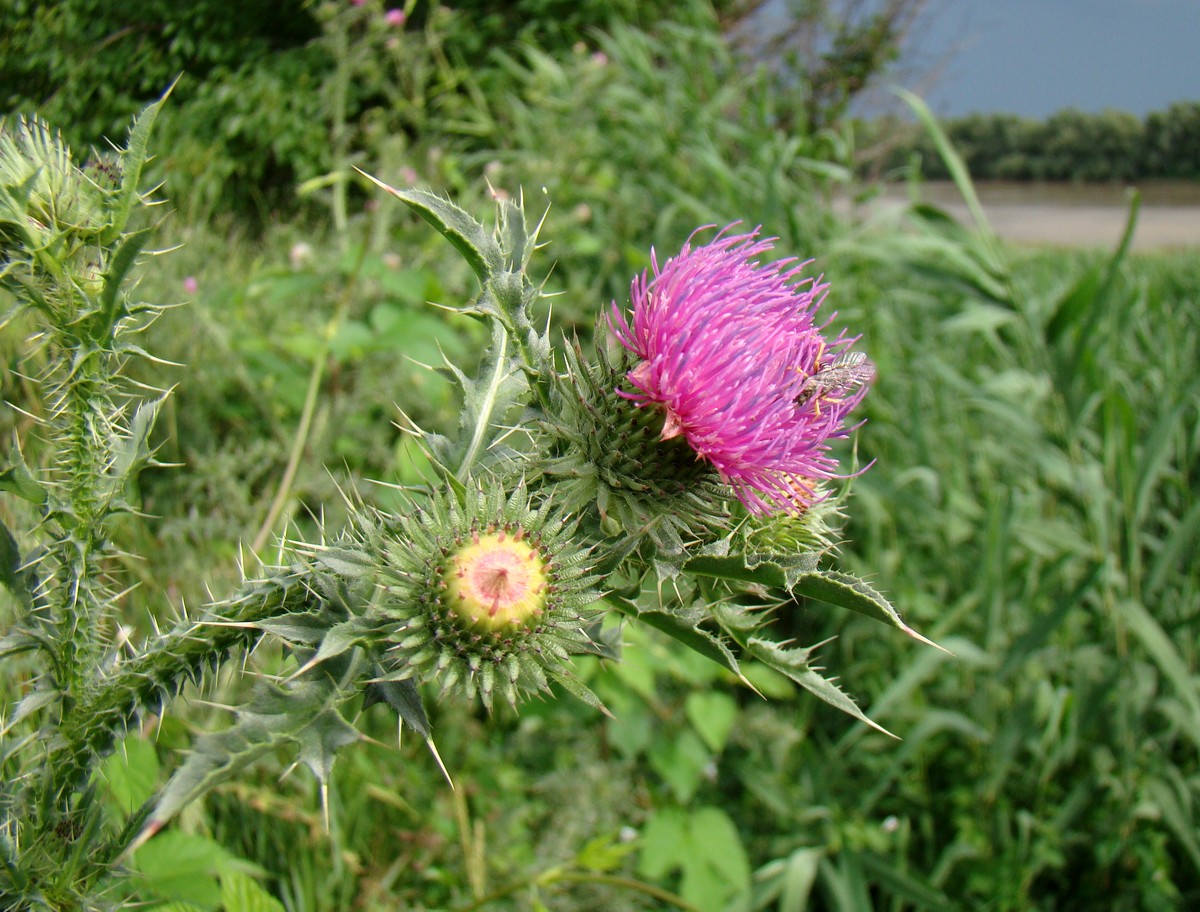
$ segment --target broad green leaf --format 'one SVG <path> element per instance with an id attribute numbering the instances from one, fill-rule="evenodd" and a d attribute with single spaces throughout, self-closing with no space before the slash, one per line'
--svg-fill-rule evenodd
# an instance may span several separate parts
<path id="1" fill-rule="evenodd" d="M 222 912 L 286 912 L 283 904 L 269 894 L 255 879 L 240 871 L 226 871 L 220 877 Z"/>
<path id="2" fill-rule="evenodd" d="M 133 866 L 144 891 L 155 898 L 186 902 L 213 912 L 220 906 L 221 893 L 217 878 L 219 874 L 235 864 L 234 856 L 217 842 L 207 837 L 172 831 L 163 833 L 139 848 L 133 860 Z"/>
<path id="3" fill-rule="evenodd" d="M 660 809 L 652 816 L 642 831 L 639 842 L 640 848 L 638 870 L 641 875 L 656 880 L 662 880 L 673 870 L 681 866 L 688 849 L 687 818 L 682 810 L 669 806 Z"/>
<path id="4" fill-rule="evenodd" d="M 670 788 L 677 800 L 682 804 L 688 804 L 703 780 L 705 772 L 712 760 L 712 754 L 696 734 L 685 729 L 679 735 L 669 738 L 660 738 L 649 748 L 648 757 L 650 765 Z"/>
<path id="5" fill-rule="evenodd" d="M 701 909 L 716 912 L 726 912 L 733 897 L 749 893 L 751 872 L 750 865 L 736 826 L 725 812 L 715 807 L 702 807 L 692 814 L 689 827 L 692 852 L 684 866 L 681 895 Z"/>
<path id="6" fill-rule="evenodd" d="M 690 693 L 684 705 L 689 720 L 711 751 L 718 753 L 723 750 L 737 714 L 737 704 L 729 695 L 718 691 Z"/>
<path id="7" fill-rule="evenodd" d="M 111 797 L 122 817 L 126 817 L 151 798 L 158 785 L 160 767 L 156 750 L 153 744 L 138 734 L 127 736 L 117 750 L 104 761 L 102 768 L 104 779 Z"/>

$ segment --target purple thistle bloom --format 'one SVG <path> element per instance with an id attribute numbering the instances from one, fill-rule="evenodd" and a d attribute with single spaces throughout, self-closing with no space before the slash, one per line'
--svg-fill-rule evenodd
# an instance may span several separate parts
<path id="1" fill-rule="evenodd" d="M 610 326 L 621 343 L 642 360 L 626 375 L 635 390 L 618 392 L 640 406 L 662 406 L 665 415 L 662 439 L 682 435 L 698 456 L 709 461 L 752 513 L 801 512 L 813 504 L 817 482 L 838 477 L 827 441 L 848 435 L 845 418 L 863 397 L 875 370 L 862 354 L 848 351 L 857 337 L 840 336 L 828 343 L 813 320 L 829 285 L 799 276 L 806 264 L 789 259 L 763 265 L 755 259 L 773 249 L 772 239 L 757 239 L 758 232 L 729 236 L 730 225 L 707 244 L 693 247 L 691 238 L 662 268 L 652 250 L 653 279 L 645 272 L 631 283 L 632 321 L 613 303 Z"/>

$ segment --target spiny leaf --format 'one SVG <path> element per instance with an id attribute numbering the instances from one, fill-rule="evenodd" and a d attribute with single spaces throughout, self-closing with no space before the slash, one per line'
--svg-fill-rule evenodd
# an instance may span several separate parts
<path id="1" fill-rule="evenodd" d="M 895 627 L 917 640 L 938 649 L 942 648 L 907 625 L 892 605 L 866 582 L 851 575 L 833 571 L 813 571 L 796 573 L 794 579 L 772 560 L 749 568 L 744 557 L 734 555 L 727 557 L 704 556 L 689 560 L 685 566 L 688 571 L 707 576 L 783 589 L 794 596 L 800 595 L 820 600 L 832 605 L 852 610 Z"/>
<path id="2" fill-rule="evenodd" d="M 424 739 L 428 740 L 431 735 L 431 727 L 419 691 L 411 678 L 402 680 L 377 680 L 367 685 L 364 694 L 364 708 L 379 702 L 385 703 L 397 712 L 401 720 L 412 728 Z"/>
<path id="3" fill-rule="evenodd" d="M 690 649 L 727 669 L 744 681 L 737 658 L 725 643 L 718 637 L 700 627 L 691 620 L 668 611 L 650 610 L 640 610 L 633 602 L 611 593 L 602 600 L 626 616 L 646 624 L 666 634 Z"/>
<path id="4" fill-rule="evenodd" d="M 22 460 L 18 460 L 15 464 L 0 472 L 0 491 L 7 491 L 38 506 L 44 505 L 46 498 L 45 490 Z"/>
<path id="5" fill-rule="evenodd" d="M 917 640 L 945 652 L 949 652 L 905 624 L 896 610 L 884 597 L 864 581 L 851 575 L 833 571 L 819 571 L 802 575 L 791 590 L 794 595 L 802 595 L 820 600 L 836 606 L 852 610 L 895 627 Z"/>
<path id="6" fill-rule="evenodd" d="M 93 341 L 103 344 L 111 337 L 120 319 L 128 314 L 121 296 L 121 290 L 131 270 L 154 230 L 153 226 L 133 233 L 124 238 L 108 264 L 99 301 L 99 309 L 91 334 Z"/>
<path id="7" fill-rule="evenodd" d="M 129 139 L 121 159 L 122 179 L 111 214 L 111 223 L 101 243 L 110 243 L 118 237 L 124 229 L 135 203 L 140 197 L 139 187 L 142 171 L 149 156 L 149 139 L 158 114 L 177 83 L 177 78 L 157 101 L 146 107 L 136 118 L 131 129 Z"/>
<path id="8" fill-rule="evenodd" d="M 113 494 L 119 494 L 153 455 L 149 441 L 158 415 L 166 396 L 156 400 L 140 404 L 134 414 L 127 433 L 113 442 L 112 451 L 112 467 L 109 473 L 109 485 Z"/>
<path id="9" fill-rule="evenodd" d="M 748 647 L 752 655 L 769 667 L 781 673 L 811 693 L 838 709 L 891 737 L 897 737 L 867 717 L 854 701 L 832 681 L 819 674 L 808 662 L 816 647 L 788 649 L 777 643 L 752 637 L 748 642 Z"/>
<path id="10" fill-rule="evenodd" d="M 500 246 L 492 235 L 476 220 L 466 212 L 448 200 L 423 190 L 399 190 L 360 170 L 364 177 L 405 203 L 438 230 L 464 257 L 481 282 L 485 283 L 492 274 L 503 269 L 504 259 Z"/>
<path id="11" fill-rule="evenodd" d="M 334 752 L 360 736 L 340 717 L 339 704 L 355 696 L 353 691 L 343 691 L 327 678 L 320 678 L 301 686 L 285 689 L 271 685 L 261 686 L 249 704 L 237 713 L 237 720 L 232 728 L 200 738 L 189 756 L 165 787 L 145 827 L 128 851 L 132 851 L 148 839 L 185 806 L 234 776 L 264 756 L 281 748 L 294 747 L 299 748 L 299 760 L 309 766 L 322 782 L 327 781 Z"/>

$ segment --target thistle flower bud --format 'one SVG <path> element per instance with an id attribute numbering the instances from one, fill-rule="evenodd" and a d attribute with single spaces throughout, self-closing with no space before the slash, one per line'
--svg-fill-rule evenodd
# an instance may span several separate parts
<path id="1" fill-rule="evenodd" d="M 567 374 L 556 379 L 553 415 L 545 418 L 544 429 L 558 440 L 557 454 L 546 462 L 544 472 L 555 479 L 569 509 L 580 510 L 594 503 L 607 532 L 650 538 L 660 559 L 682 558 L 687 542 L 715 540 L 728 532 L 730 490 L 713 467 L 698 458 L 682 439 L 663 439 L 663 413 L 643 408 L 615 391 L 628 385 L 624 377 L 632 365 L 627 354 L 611 360 L 605 348 L 603 325 L 599 325 L 595 360 L 587 362 L 578 348 L 566 350 Z"/>
<path id="2" fill-rule="evenodd" d="M 460 497 L 435 493 L 402 515 L 384 519 L 385 525 L 373 533 L 375 549 L 385 556 L 381 572 L 381 596 L 369 611 L 371 626 L 380 632 L 390 680 L 437 681 L 444 692 L 459 691 L 472 698 L 477 694 L 488 708 L 497 694 L 513 705 L 526 694 L 547 690 L 553 680 L 598 706 L 598 701 L 575 680 L 569 668 L 569 655 L 598 651 L 587 630 L 600 618 L 590 551 L 576 541 L 576 526 L 548 502 L 534 506 L 523 483 L 507 496 L 498 483 L 485 490 L 468 491 Z"/>
<path id="3" fill-rule="evenodd" d="M 479 536 L 449 556 L 443 578 L 448 608 L 467 626 L 481 632 L 493 632 L 524 627 L 536 622 L 545 611 L 547 579 L 544 561 L 537 549 L 524 540 L 521 529 L 513 536 L 503 532 Z"/>

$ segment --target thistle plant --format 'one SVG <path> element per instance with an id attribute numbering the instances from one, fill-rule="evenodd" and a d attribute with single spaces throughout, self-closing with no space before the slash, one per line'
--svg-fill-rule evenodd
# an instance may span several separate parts
<path id="1" fill-rule="evenodd" d="M 0 648 L 15 699 L 0 725 L 0 908 L 100 909 L 130 894 L 119 875 L 130 852 L 163 828 L 180 809 L 261 758 L 286 751 L 312 771 L 326 797 L 336 753 L 361 738 L 352 720 L 365 704 L 385 703 L 437 753 L 424 700 L 516 706 L 529 695 L 565 692 L 606 711 L 575 670 L 576 655 L 619 660 L 620 624 L 646 622 L 742 678 L 744 662 L 763 663 L 856 718 L 872 724 L 850 697 L 813 667 L 815 647 L 799 648 L 772 638 L 772 616 L 807 598 L 867 614 L 918 638 L 883 597 L 859 580 L 823 566 L 834 551 L 843 503 L 830 442 L 844 436 L 874 374 L 852 335 L 831 335 L 819 310 L 830 287 L 795 261 L 767 262 L 772 242 L 726 228 L 702 244 L 698 232 L 679 254 L 632 281 L 631 302 L 611 302 L 591 347 L 551 337 L 541 289 L 528 272 L 539 243 L 520 202 L 500 201 L 494 230 L 434 193 L 375 184 L 425 218 L 462 253 L 479 281 L 478 296 L 455 309 L 491 326 L 491 342 L 477 365 L 443 365 L 461 391 L 461 417 L 453 436 L 413 428 L 434 469 L 428 485 L 398 491 L 399 504 L 386 511 L 347 491 L 348 522 L 313 541 L 287 540 L 282 562 L 139 644 L 117 644 L 119 577 L 110 532 L 117 514 L 138 511 L 133 481 L 155 458 L 150 436 L 165 393 L 124 378 L 129 361 L 152 359 L 134 340 L 164 308 L 136 301 L 131 276 L 148 255 L 153 197 L 137 189 L 159 101 L 137 118 L 125 149 L 80 168 L 49 127 L 24 120 L 0 128 L 0 280 L 34 330 L 28 363 L 36 364 L 46 409 L 36 416 L 39 460 L 28 462 L 14 443 L 0 485 L 35 516 L 30 529 L 0 528 L 8 603 Z M 122 829 L 104 825 L 97 796 L 96 767 L 119 740 L 189 686 L 208 687 L 215 672 L 266 637 L 283 644 L 288 663 L 280 675 L 262 676 L 227 728 L 200 736 L 174 774 Z"/>

